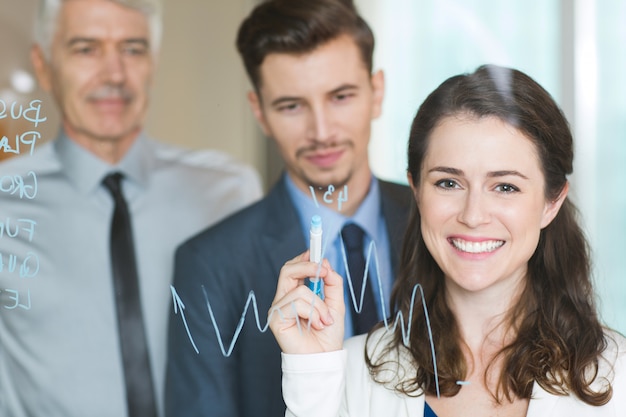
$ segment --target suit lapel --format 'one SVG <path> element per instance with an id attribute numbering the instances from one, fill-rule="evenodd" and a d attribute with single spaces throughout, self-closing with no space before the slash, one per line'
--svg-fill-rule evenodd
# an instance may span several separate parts
<path id="1" fill-rule="evenodd" d="M 260 238 L 260 242 L 265 248 L 272 248 L 266 252 L 274 271 L 279 271 L 286 261 L 305 251 L 307 247 L 306 241 L 302 233 L 300 226 L 300 222 L 295 208 L 289 196 L 283 178 L 274 187 L 267 197 L 267 211 L 264 216 L 266 225 Z"/>
<path id="2" fill-rule="evenodd" d="M 382 210 L 389 238 L 391 262 L 393 275 L 395 278 L 402 248 L 402 244 L 408 223 L 411 207 L 413 202 L 411 193 L 408 187 L 379 180 L 381 192 L 381 200 Z"/>

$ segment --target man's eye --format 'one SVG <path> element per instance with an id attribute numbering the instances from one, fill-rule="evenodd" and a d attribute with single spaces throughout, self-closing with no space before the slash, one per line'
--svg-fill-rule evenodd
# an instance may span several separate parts
<path id="1" fill-rule="evenodd" d="M 142 56 L 147 54 L 147 49 L 146 47 L 132 46 L 128 46 L 123 49 L 123 51 L 126 55 L 141 56 Z"/>
<path id="2" fill-rule="evenodd" d="M 81 47 L 77 47 L 73 49 L 73 53 L 80 55 L 89 55 L 94 53 L 95 49 L 95 48 L 88 46 L 85 46 Z"/>
<path id="3" fill-rule="evenodd" d="M 288 103 L 290 104 L 285 104 L 278 107 L 278 110 L 281 112 L 292 112 L 296 110 L 300 107 L 298 103 Z"/>

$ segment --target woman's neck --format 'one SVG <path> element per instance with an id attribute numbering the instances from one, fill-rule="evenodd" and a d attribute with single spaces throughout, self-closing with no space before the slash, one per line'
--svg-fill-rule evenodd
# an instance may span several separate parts
<path id="1" fill-rule="evenodd" d="M 504 288 L 492 287 L 479 292 L 466 291 L 454 285 L 450 285 L 448 280 L 446 287 L 446 301 L 455 316 L 462 340 L 474 355 L 480 352 L 482 357 L 491 350 L 497 352 L 515 336 L 515 327 L 511 321 L 511 310 L 518 302 L 524 288 L 524 282 L 518 282 Z"/>

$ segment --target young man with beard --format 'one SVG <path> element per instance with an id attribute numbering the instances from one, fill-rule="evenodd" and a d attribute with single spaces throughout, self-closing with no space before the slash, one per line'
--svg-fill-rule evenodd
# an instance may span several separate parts
<path id="1" fill-rule="evenodd" d="M 346 315 L 348 335 L 365 332 L 388 311 L 388 298 L 411 201 L 408 187 L 382 181 L 373 176 L 367 159 L 372 120 L 380 115 L 384 92 L 384 79 L 382 71 L 372 72 L 373 33 L 351 3 L 337 0 L 271 0 L 257 6 L 239 28 L 237 45 L 254 89 L 248 96 L 252 110 L 263 132 L 275 142 L 285 164 L 285 172 L 265 198 L 186 242 L 177 252 L 174 285 L 185 307 L 184 316 L 172 311 L 170 325 L 168 375 L 166 385 L 166 413 L 170 416 L 276 416 L 284 414 L 285 408 L 281 395 L 280 349 L 269 332 L 260 332 L 255 322 L 254 307 L 259 311 L 261 328 L 274 296 L 277 276 L 284 263 L 307 248 L 312 215 L 320 215 L 323 227 L 323 255 L 344 278 L 350 272 L 358 305 L 361 294 L 363 271 L 348 271 L 341 246 L 358 225 L 362 247 L 357 250 L 366 258 L 372 241 L 377 255 L 378 265 L 371 259 L 362 312 Z M 251 290 L 256 304 L 249 305 L 241 332 L 235 335 Z M 352 305 L 350 292 L 345 296 Z"/>

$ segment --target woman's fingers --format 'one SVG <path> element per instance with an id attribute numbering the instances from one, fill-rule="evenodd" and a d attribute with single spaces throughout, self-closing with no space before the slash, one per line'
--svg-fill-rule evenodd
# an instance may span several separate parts
<path id="1" fill-rule="evenodd" d="M 341 316 L 340 319 L 343 320 L 343 316 L 345 312 L 344 292 L 343 285 L 343 278 L 333 270 L 328 261 L 325 258 L 321 264 L 325 271 L 324 280 L 324 301 L 328 308 L 336 312 Z"/>
<path id="2" fill-rule="evenodd" d="M 324 278 L 328 273 L 328 265 L 327 261 L 325 266 L 308 261 L 308 251 L 300 255 L 285 263 L 281 269 L 278 280 L 276 295 L 274 301 L 281 298 L 297 287 L 303 284 L 305 278 L 316 277 Z"/>
<path id="3" fill-rule="evenodd" d="M 306 286 L 299 286 L 287 294 L 282 298 L 274 302 L 269 312 L 272 322 L 277 318 L 286 323 L 288 327 L 294 324 L 296 318 L 310 322 L 311 326 L 316 329 L 322 329 L 326 326 L 333 324 L 334 320 L 327 305 Z"/>
<path id="4" fill-rule="evenodd" d="M 288 261 L 281 269 L 278 281 L 276 294 L 268 315 L 269 325 L 283 352 L 292 353 L 306 353 L 323 352 L 341 349 L 344 333 L 344 327 L 343 323 L 345 311 L 343 300 L 343 280 L 332 268 L 326 259 L 321 264 L 309 262 L 309 255 L 308 251 Z M 318 277 L 324 281 L 324 295 L 323 299 L 313 293 L 304 283 L 305 278 Z"/>

